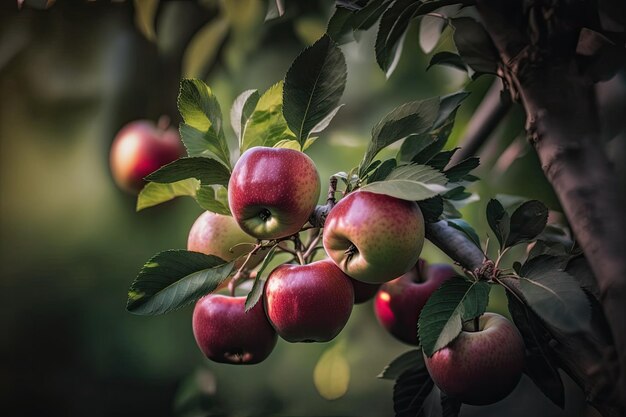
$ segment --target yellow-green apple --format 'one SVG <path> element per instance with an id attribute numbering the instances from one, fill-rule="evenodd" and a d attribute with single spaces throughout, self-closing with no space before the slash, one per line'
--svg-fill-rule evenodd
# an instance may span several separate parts
<path id="1" fill-rule="evenodd" d="M 330 260 L 322 260 L 305 265 L 297 265 L 283 264 L 272 271 L 268 278 L 264 291 L 265 309 L 269 320 L 280 336 L 290 342 L 326 342 L 332 340 L 343 328 L 349 319 L 354 301 L 354 291 L 348 277 Z"/>
<path id="2" fill-rule="evenodd" d="M 189 233 L 187 245 L 187 250 L 217 256 L 227 261 L 231 261 L 241 257 L 234 267 L 239 268 L 246 259 L 242 256 L 251 251 L 256 241 L 256 239 L 243 232 L 233 217 L 214 213 L 209 211 L 205 211 L 196 220 L 192 226 Z M 251 268 L 257 265 L 263 256 L 255 256 L 247 266 Z"/>
<path id="3" fill-rule="evenodd" d="M 349 194 L 333 207 L 326 219 L 323 234 L 323 245 L 330 258 L 348 275 L 357 280 L 368 283 L 383 283 L 398 277 L 408 271 L 416 264 L 424 242 L 424 221 L 421 211 L 415 202 L 398 199 L 390 196 L 363 191 L 357 191 Z"/>
<path id="4" fill-rule="evenodd" d="M 117 134 L 112 144 L 110 155 L 110 165 L 114 180 L 120 188 L 131 193 L 137 193 L 145 184 L 144 177 L 165 165 L 183 156 L 184 150 L 177 130 L 173 128 L 168 128 L 167 123 L 161 123 L 157 126 L 149 120 L 139 120 L 127 124 Z"/>
<path id="5" fill-rule="evenodd" d="M 437 352 L 431 357 L 424 355 L 427 368 L 435 384 L 448 395 L 471 405 L 485 405 L 497 402 L 509 395 L 517 385 L 522 374 L 524 358 L 524 342 L 517 328 L 508 320 L 502 316 L 492 313 L 485 313 L 479 320 L 479 330 L 475 332 L 472 321 L 465 323 L 459 336 L 450 344 Z"/>
<path id="6" fill-rule="evenodd" d="M 261 303 L 259 303 L 247 312 L 245 310 L 245 303 L 246 297 L 233 297 L 216 294 L 209 294 L 198 301 L 194 309 L 192 321 L 193 334 L 200 349 L 208 359 L 216 362 L 234 364 L 256 364 L 267 358 L 277 343 L 277 335 L 267 319 Z"/>
<path id="7" fill-rule="evenodd" d="M 284 237 L 297 233 L 307 221 L 316 206 L 320 193 L 320 178 L 313 161 L 302 152 L 284 148 L 255 147 L 246 151 L 236 163 L 228 185 L 228 196 L 231 212 L 242 229 L 247 233 L 259 239 L 272 239 Z"/>
<path id="8" fill-rule="evenodd" d="M 380 288 L 381 284 L 370 284 L 350 278 L 350 282 L 352 283 L 354 290 L 354 304 L 360 304 L 365 302 L 373 298 L 376 294 Z"/>
<path id="9" fill-rule="evenodd" d="M 444 281 L 458 274 L 449 264 L 434 264 L 429 266 L 425 260 L 420 259 L 415 267 L 401 276 L 382 285 L 374 301 L 375 314 L 380 324 L 396 338 L 408 344 L 419 345 L 417 334 L 419 314 L 433 292 L 440 287 Z"/>

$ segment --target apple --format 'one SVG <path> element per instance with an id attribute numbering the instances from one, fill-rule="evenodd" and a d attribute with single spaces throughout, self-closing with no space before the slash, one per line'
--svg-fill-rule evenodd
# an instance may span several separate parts
<path id="1" fill-rule="evenodd" d="M 343 328 L 349 319 L 354 301 L 354 291 L 349 279 L 331 260 L 322 260 L 305 265 L 283 264 L 274 269 L 269 276 L 264 290 L 265 308 L 269 321 L 281 337 L 290 342 L 326 342 L 332 340 Z"/>
<path id="2" fill-rule="evenodd" d="M 359 281 L 349 277 L 351 283 L 352 283 L 354 291 L 354 304 L 360 304 L 365 302 L 373 298 L 377 293 L 381 285 L 382 284 L 370 284 Z"/>
<path id="3" fill-rule="evenodd" d="M 227 261 L 231 261 L 241 257 L 236 264 L 236 268 L 240 267 L 245 260 L 244 255 L 252 250 L 257 240 L 243 232 L 233 217 L 214 213 L 209 211 L 204 211 L 195 221 L 190 230 L 188 238 L 187 249 L 190 251 L 200 252 L 209 255 L 217 256 Z M 247 266 L 251 268 L 257 265 L 264 256 L 254 256 L 259 259 L 251 259 L 251 261 Z"/>
<path id="4" fill-rule="evenodd" d="M 247 233 L 259 239 L 275 239 L 292 235 L 298 232 L 307 221 L 316 206 L 320 193 L 320 177 L 312 160 L 302 152 L 284 148 L 253 147 L 245 152 L 234 166 L 228 186 L 228 196 L 231 212 L 241 228 Z"/>
<path id="5" fill-rule="evenodd" d="M 420 312 L 433 292 L 441 286 L 444 281 L 458 274 L 449 264 L 434 264 L 429 266 L 425 260 L 420 259 L 417 265 L 408 272 L 397 278 L 382 285 L 374 301 L 375 314 L 380 324 L 395 337 L 402 342 L 413 345 L 419 345 L 417 333 L 417 325 Z"/>
<path id="6" fill-rule="evenodd" d="M 524 342 L 518 330 L 509 320 L 495 313 L 485 313 L 479 320 L 479 331 L 474 331 L 473 322 L 465 323 L 459 336 L 450 344 L 437 352 L 431 357 L 424 355 L 427 368 L 435 384 L 448 395 L 471 405 L 485 405 L 495 403 L 510 394 L 517 385 L 522 374 L 524 359 Z"/>
<path id="7" fill-rule="evenodd" d="M 216 294 L 209 294 L 198 301 L 194 309 L 192 321 L 193 334 L 200 349 L 208 359 L 216 362 L 234 364 L 256 364 L 267 358 L 277 343 L 277 335 L 267 319 L 261 303 L 257 303 L 253 308 L 245 313 L 245 303 L 246 297 L 233 297 Z"/>
<path id="8" fill-rule="evenodd" d="M 149 120 L 140 120 L 129 123 L 120 130 L 114 139 L 110 154 L 110 165 L 114 180 L 119 187 L 131 193 L 138 193 L 145 184 L 143 178 L 161 167 L 179 158 L 184 155 L 184 149 L 177 130 L 168 126 L 169 120 L 163 117 L 157 126 Z"/>
<path id="9" fill-rule="evenodd" d="M 356 191 L 349 194 L 333 207 L 324 223 L 323 244 L 328 255 L 346 274 L 355 279 L 367 283 L 381 283 L 389 281 L 407 272 L 416 264 L 424 242 L 424 221 L 421 211 L 415 202 L 398 199 L 390 196 L 363 191 Z"/>

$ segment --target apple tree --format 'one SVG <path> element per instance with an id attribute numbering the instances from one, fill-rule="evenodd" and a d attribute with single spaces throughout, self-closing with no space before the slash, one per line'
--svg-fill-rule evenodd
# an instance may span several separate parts
<path id="1" fill-rule="evenodd" d="M 428 415 L 424 400 L 438 387 L 443 416 L 459 415 L 463 404 L 482 405 L 496 402 L 510 394 L 524 372 L 553 403 L 564 407 L 563 371 L 585 392 L 587 402 L 605 417 L 624 413 L 626 386 L 626 323 L 624 312 L 626 229 L 619 186 L 598 136 L 600 131 L 593 84 L 611 77 L 624 65 L 624 5 L 618 2 L 406 0 L 338 1 L 324 35 L 297 56 L 284 77 L 266 91 L 244 90 L 232 104 L 228 121 L 213 90 L 200 79 L 183 79 L 179 92 L 180 134 L 188 155 L 149 173 L 136 205 L 140 210 L 180 196 L 191 196 L 206 211 L 193 227 L 187 250 L 165 250 L 147 261 L 130 287 L 127 308 L 132 314 L 159 315 L 196 302 L 192 325 L 198 346 L 210 360 L 235 364 L 258 363 L 269 355 L 279 337 L 291 342 L 323 342 L 333 339 L 347 322 L 354 303 L 375 296 L 377 316 L 385 328 L 415 348 L 392 361 L 379 377 L 395 380 L 393 395 L 395 416 Z M 341 100 L 349 74 L 340 44 L 354 41 L 359 32 L 376 26 L 377 36 L 374 53 L 381 70 L 390 75 L 401 57 L 404 37 L 411 22 L 419 22 L 422 46 L 429 52 L 448 33 L 455 44 L 452 50 L 438 49 L 429 66 L 446 65 L 468 71 L 472 78 L 494 73 L 502 80 L 487 97 L 460 149 L 446 147 L 459 108 L 470 93 L 463 92 L 402 103 L 371 126 L 371 140 L 358 166 L 341 166 L 329 179 L 320 179 L 313 161 L 304 153 L 342 113 Z M 538 200 L 506 202 L 490 198 L 484 214 L 491 232 L 481 236 L 458 210 L 478 197 L 472 190 L 481 180 L 472 173 L 481 161 L 474 156 L 512 103 L 519 103 L 527 115 L 526 131 L 567 218 L 566 224 L 549 223 L 549 209 Z M 429 265 L 419 257 L 425 238 L 438 247 L 461 267 L 462 275 L 445 265 Z M 512 321 L 486 311 L 491 287 L 504 288 Z M 436 274 L 428 290 L 422 288 L 404 310 L 394 307 L 390 299 L 410 296 L 413 281 L 427 281 Z M 230 121 L 239 149 L 231 150 L 223 127 Z M 323 184 L 328 184 L 325 204 L 317 205 Z M 290 255 L 282 266 L 272 261 L 280 253 Z M 516 259 L 504 256 L 523 246 Z M 224 288 L 230 295 L 213 294 Z"/>

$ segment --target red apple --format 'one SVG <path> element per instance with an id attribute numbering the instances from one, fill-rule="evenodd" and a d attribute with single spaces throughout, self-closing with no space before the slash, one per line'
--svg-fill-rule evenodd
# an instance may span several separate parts
<path id="1" fill-rule="evenodd" d="M 380 288 L 381 284 L 370 284 L 366 283 L 350 278 L 350 282 L 352 283 L 354 290 L 354 304 L 360 304 L 365 302 L 369 300 L 374 297 Z"/>
<path id="2" fill-rule="evenodd" d="M 449 264 L 435 264 L 428 266 L 426 261 L 420 259 L 417 265 L 412 269 L 398 278 L 382 285 L 375 299 L 375 314 L 380 324 L 395 337 L 401 341 L 413 345 L 419 345 L 417 333 L 417 325 L 420 312 L 433 292 L 440 287 L 444 281 L 458 274 Z"/>
<path id="3" fill-rule="evenodd" d="M 144 177 L 165 165 L 183 156 L 184 150 L 176 128 L 167 128 L 166 122 L 156 126 L 153 122 L 146 120 L 138 120 L 125 125 L 116 136 L 113 142 L 110 154 L 110 166 L 115 181 L 119 187 L 131 193 L 136 193 L 142 189 L 145 184 Z"/>
<path id="4" fill-rule="evenodd" d="M 265 307 L 268 318 L 279 335 L 284 339 L 290 342 L 324 342 L 332 340 L 343 328 L 347 322 L 351 312 L 354 301 L 354 291 L 348 277 L 330 260 L 324 260 L 305 265 L 294 265 L 284 264 L 274 269 L 268 278 L 265 288 Z"/>
<path id="5" fill-rule="evenodd" d="M 246 297 L 233 297 L 215 294 L 211 294 L 202 298 L 197 302 L 193 313 L 192 324 L 194 336 L 200 349 L 208 359 L 216 362 L 234 364 L 256 364 L 267 358 L 277 343 L 277 335 L 267 319 L 261 303 L 257 303 L 251 310 L 245 313 L 245 303 Z"/>
<path id="6" fill-rule="evenodd" d="M 385 195 L 362 191 L 357 191 L 349 194 L 333 207 L 326 220 L 324 228 L 323 242 L 326 252 L 341 269 L 352 278 L 367 283 L 382 283 L 398 277 L 408 271 L 416 264 L 424 242 L 424 220 L 418 205 L 414 202 L 399 199 Z"/>
<path id="7" fill-rule="evenodd" d="M 287 236 L 297 233 L 307 221 L 316 206 L 320 192 L 320 178 L 313 161 L 302 152 L 283 148 L 254 147 L 246 151 L 236 163 L 228 185 L 228 196 L 231 212 L 242 229 L 247 233 L 259 239 L 273 239 Z"/>
<path id="8" fill-rule="evenodd" d="M 506 318 L 494 313 L 486 313 L 479 319 L 479 331 L 474 331 L 472 322 L 465 323 L 459 336 L 448 346 L 434 353 L 432 357 L 425 357 L 426 366 L 435 384 L 448 395 L 471 405 L 485 405 L 497 402 L 509 395 L 517 385 L 522 374 L 524 358 L 524 342 L 517 328 Z"/>
<path id="9" fill-rule="evenodd" d="M 188 238 L 187 249 L 190 251 L 200 252 L 209 255 L 215 255 L 227 261 L 231 261 L 241 256 L 242 258 L 237 261 L 236 265 L 237 269 L 246 259 L 242 256 L 251 251 L 256 241 L 256 239 L 248 235 L 240 229 L 233 217 L 205 211 L 197 219 L 191 228 Z M 256 259 L 246 265 L 251 268 L 255 266 L 259 263 L 260 259 Z"/>

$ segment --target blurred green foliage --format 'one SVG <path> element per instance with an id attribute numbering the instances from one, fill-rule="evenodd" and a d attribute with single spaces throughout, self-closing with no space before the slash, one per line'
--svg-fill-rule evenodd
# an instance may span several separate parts
<path id="1" fill-rule="evenodd" d="M 20 416 L 80 416 L 173 415 L 174 406 L 181 415 L 197 415 L 180 398 L 194 398 L 226 415 L 327 415 L 382 416 L 392 413 L 391 383 L 374 378 L 392 358 L 409 349 L 395 340 L 376 323 L 371 302 L 355 307 L 347 327 L 331 345 L 280 343 L 269 359 L 256 367 L 238 367 L 207 363 L 195 344 L 191 330 L 191 307 L 160 317 L 135 317 L 125 311 L 126 291 L 144 261 L 161 250 L 185 247 L 188 230 L 201 211 L 193 200 L 183 198 L 136 214 L 135 199 L 115 188 L 108 167 L 108 149 L 117 130 L 128 121 L 167 114 L 177 123 L 176 97 L 181 76 L 203 77 L 215 92 L 226 115 L 235 97 L 246 88 L 263 91 L 281 79 L 301 49 L 319 38 L 334 7 L 331 1 L 287 2 L 287 15 L 264 23 L 265 3 L 253 0 L 186 2 L 163 2 L 145 12 L 156 15 L 152 28 L 130 3 L 61 1 L 48 10 L 22 9 L 3 5 L 0 21 L 0 285 L 1 302 L 0 388 L 3 410 L 20 410 Z M 371 128 L 382 116 L 403 102 L 454 92 L 464 87 L 473 94 L 462 106 L 448 147 L 456 146 L 474 109 L 493 80 L 486 76 L 470 83 L 463 72 L 441 66 L 425 72 L 429 60 L 419 49 L 417 25 L 408 30 L 403 56 L 389 81 L 376 65 L 373 50 L 376 31 L 363 32 L 359 42 L 341 46 L 348 64 L 348 82 L 340 113 L 308 152 L 316 162 L 322 178 L 357 165 L 368 143 Z M 478 175 L 485 179 L 471 186 L 483 199 L 463 209 L 467 220 L 485 237 L 484 207 L 488 198 L 502 192 L 540 199 L 553 208 L 559 207 L 541 172 L 536 156 L 520 138 L 524 116 L 515 108 L 496 132 L 497 139 L 484 149 Z M 321 355 L 335 343 L 340 343 L 351 373 L 347 395 L 331 402 L 317 393 L 312 373 Z M 530 398 L 552 416 L 557 410 L 524 380 L 522 390 L 503 402 L 510 404 Z M 505 299 L 501 291 L 493 291 L 489 309 L 504 313 Z M 431 262 L 450 261 L 429 244 L 422 255 Z M 566 410 L 578 409 L 580 399 L 572 399 Z M 235 149 L 234 134 L 226 123 L 227 135 Z M 508 405 L 493 405 L 494 413 Z M 182 397 L 173 401 L 180 388 Z"/>

